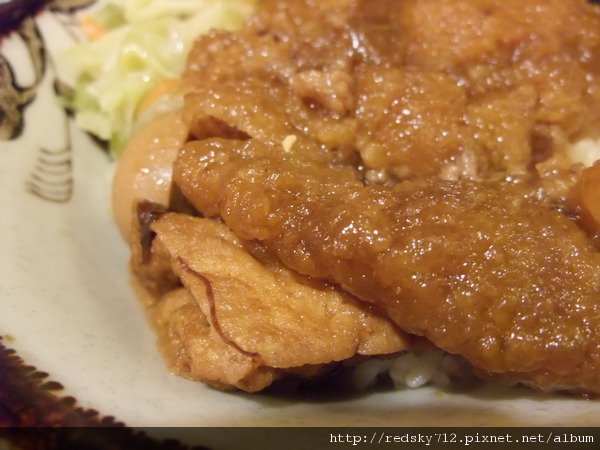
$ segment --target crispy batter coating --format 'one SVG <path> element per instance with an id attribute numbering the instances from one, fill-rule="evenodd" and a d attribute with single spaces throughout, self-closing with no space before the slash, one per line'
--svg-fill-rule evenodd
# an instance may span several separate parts
<path id="1" fill-rule="evenodd" d="M 599 230 L 593 201 L 597 169 L 584 171 L 568 157 L 569 144 L 583 137 L 600 138 L 600 8 L 581 0 L 264 0 L 245 28 L 237 32 L 214 32 L 198 40 L 190 54 L 185 79 L 190 88 L 183 115 L 191 137 L 175 161 L 174 178 L 187 201 L 212 221 L 169 215 L 155 223 L 154 257 L 138 267 L 138 277 L 161 296 L 183 283 L 187 291 L 167 298 L 164 325 L 188 329 L 183 314 L 193 297 L 205 318 L 194 334 L 215 337 L 241 360 L 218 377 L 196 368 L 193 377 L 254 391 L 281 371 L 304 364 L 321 364 L 363 354 L 387 353 L 404 346 L 404 336 L 392 333 L 389 323 L 358 305 L 350 294 L 293 275 L 293 271 L 335 284 L 386 314 L 405 331 L 425 337 L 448 352 L 461 354 L 482 371 L 547 390 L 568 389 L 600 393 L 600 255 L 574 218 L 591 234 Z M 213 220 L 223 220 L 234 234 Z M 267 254 L 281 261 L 260 259 Z"/>
<path id="2" fill-rule="evenodd" d="M 227 390 L 236 388 L 250 392 L 261 390 L 280 376 L 277 370 L 265 366 L 255 357 L 240 351 L 236 346 L 224 340 L 211 324 L 200 307 L 197 300 L 187 289 L 181 288 L 168 292 L 153 308 L 151 313 L 155 327 L 158 333 L 158 342 L 170 368 L 179 375 L 194 380 L 200 380 L 219 389 Z"/>
<path id="3" fill-rule="evenodd" d="M 394 353 L 406 349 L 406 337 L 390 321 L 371 311 L 351 296 L 330 285 L 300 276 L 272 261 L 267 266 L 252 257 L 226 226 L 213 220 L 197 218 L 185 214 L 167 213 L 150 225 L 154 233 L 151 256 L 146 261 L 134 259 L 135 270 L 141 280 L 146 270 L 155 275 L 159 264 L 179 278 L 184 288 L 175 287 L 162 295 L 154 307 L 155 321 L 162 346 L 172 367 L 182 375 L 207 382 L 221 388 L 232 386 L 251 392 L 264 388 L 286 371 L 314 376 L 328 364 L 348 359 L 358 355 L 373 355 Z"/>
<path id="4" fill-rule="evenodd" d="M 256 140 L 242 141 L 215 139 L 188 143 L 180 153 L 175 166 L 175 177 L 185 196 L 202 212 L 220 215 L 236 234 L 246 239 L 257 239 L 277 254 L 285 264 L 303 274 L 336 282 L 349 292 L 380 307 L 407 332 L 422 335 L 449 352 L 462 354 L 475 366 L 488 372 L 509 372 L 514 379 L 545 389 L 580 389 L 600 393 L 600 256 L 587 237 L 568 217 L 549 209 L 516 186 L 433 180 L 397 184 L 394 188 L 366 187 L 354 178 L 351 170 L 343 171 L 294 156 Z"/>
<path id="5" fill-rule="evenodd" d="M 196 89 L 186 103 L 186 117 L 192 129 L 212 115 L 253 137 L 281 142 L 283 132 L 312 140 L 334 151 L 338 159 L 351 162 L 378 175 L 367 180 L 394 181 L 439 175 L 446 179 L 498 180 L 504 177 L 541 178 L 540 182 L 555 199 L 564 199 L 575 181 L 569 179 L 560 190 L 555 180 L 559 166 L 535 169 L 535 165 L 565 151 L 568 144 L 582 137 L 600 138 L 600 9 L 582 0 L 537 0 L 525 2 L 514 0 L 427 0 L 423 1 L 385 0 L 318 2 L 313 0 L 264 1 L 246 28 L 236 33 L 216 32 L 199 40 L 190 54 L 186 79 Z M 192 133 L 198 138 L 226 135 L 202 132 Z M 568 167 L 561 178 L 569 178 Z"/>

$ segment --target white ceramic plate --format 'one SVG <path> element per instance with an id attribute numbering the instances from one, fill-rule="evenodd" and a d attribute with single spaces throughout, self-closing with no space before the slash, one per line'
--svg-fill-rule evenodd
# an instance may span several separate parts
<path id="1" fill-rule="evenodd" d="M 131 426 L 343 425 L 347 426 L 446 425 L 452 426 L 507 425 L 600 425 L 600 401 L 580 400 L 567 397 L 541 395 L 525 389 L 499 390 L 484 388 L 468 393 L 452 394 L 431 388 L 393 392 L 371 393 L 351 398 L 322 400 L 282 397 L 264 394 L 223 393 L 171 375 L 165 367 L 155 344 L 155 338 L 128 283 L 128 251 L 112 222 L 109 207 L 109 191 L 113 163 L 89 137 L 76 129 L 56 102 L 52 84 L 62 71 L 51 62 L 73 42 L 68 14 L 46 10 L 27 22 L 36 27 L 46 47 L 46 69 L 30 103 L 22 108 L 23 132 L 13 139 L 0 141 L 0 330 L 4 345 L 15 349 L 22 358 L 65 386 L 64 395 L 73 395 L 82 407 L 96 409 L 103 416 L 113 416 Z M 27 29 L 19 34 L 14 32 L 0 41 L 0 52 L 12 68 L 13 81 L 21 87 L 36 85 L 36 65 L 26 45 Z M 6 86 L 6 75 L 0 81 Z"/>

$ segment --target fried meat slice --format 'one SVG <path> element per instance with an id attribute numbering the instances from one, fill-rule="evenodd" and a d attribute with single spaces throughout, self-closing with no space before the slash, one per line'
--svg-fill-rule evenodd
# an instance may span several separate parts
<path id="1" fill-rule="evenodd" d="M 278 371 L 265 366 L 256 356 L 242 352 L 234 345 L 224 340 L 211 324 L 198 304 L 198 299 L 193 296 L 184 287 L 169 292 L 160 299 L 151 310 L 152 320 L 157 331 L 159 345 L 170 368 L 177 374 L 186 378 L 203 381 L 217 388 L 226 390 L 235 387 L 250 392 L 257 391 L 267 386 L 280 376 Z"/>
<path id="2" fill-rule="evenodd" d="M 168 360 L 173 368 L 182 375 L 221 387 L 232 386 L 248 391 L 260 390 L 286 372 L 312 376 L 327 369 L 326 365 L 361 355 L 391 354 L 406 349 L 406 336 L 389 321 L 360 303 L 353 297 L 328 284 L 312 280 L 294 273 L 280 264 L 259 262 L 245 250 L 241 241 L 224 225 L 216 221 L 167 212 L 150 225 L 154 234 L 150 258 L 144 262 L 139 251 L 134 253 L 134 271 L 140 280 L 151 279 L 169 269 L 184 287 L 169 286 L 153 308 L 156 326 Z"/>
<path id="3" fill-rule="evenodd" d="M 196 138 L 235 137 L 237 132 L 274 143 L 289 135 L 327 147 L 341 161 L 361 167 L 368 182 L 388 183 L 437 175 L 445 179 L 497 180 L 507 176 L 538 180 L 549 196 L 564 202 L 574 182 L 570 173 L 578 170 L 566 155 L 569 146 L 580 139 L 600 137 L 600 8 L 584 0 L 536 0 L 531 2 L 488 0 L 427 0 L 416 2 L 401 0 L 271 0 L 261 2 L 247 26 L 237 32 L 214 32 L 198 40 L 190 53 L 185 78 L 193 88 L 185 107 L 186 122 Z M 551 162 L 556 155 L 563 162 L 535 167 L 538 163 Z"/>
<path id="4" fill-rule="evenodd" d="M 353 172 L 317 163 L 256 140 L 241 141 L 216 139 L 186 143 L 174 166 L 175 180 L 188 200 L 205 215 L 219 215 L 236 234 L 246 240 L 259 240 L 289 267 L 301 273 L 340 284 L 348 292 L 383 309 L 404 331 L 424 336 L 448 352 L 464 355 L 474 366 L 491 373 L 502 373 L 512 380 L 524 382 L 544 390 L 569 389 L 600 393 L 600 254 L 594 249 L 589 238 L 566 216 L 545 206 L 515 185 L 429 180 L 401 183 L 392 188 L 365 186 L 354 178 Z"/>

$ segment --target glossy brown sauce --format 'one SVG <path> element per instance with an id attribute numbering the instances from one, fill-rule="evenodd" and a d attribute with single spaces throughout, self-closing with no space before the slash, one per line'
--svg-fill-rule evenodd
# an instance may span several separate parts
<path id="1" fill-rule="evenodd" d="M 185 119 L 193 135 L 175 161 L 174 178 L 184 196 L 205 216 L 219 217 L 240 237 L 276 255 L 287 266 L 303 274 L 332 281 L 359 298 L 375 305 L 407 332 L 424 336 L 446 351 L 463 355 L 479 369 L 546 390 L 569 389 L 600 393 L 600 255 L 592 242 L 598 214 L 595 191 L 600 175 L 569 159 L 569 145 L 582 138 L 600 138 L 600 9 L 581 0 L 523 1 L 464 0 L 280 1 L 264 1 L 247 27 L 236 33 L 216 32 L 199 40 L 190 55 L 186 76 L 194 91 L 186 97 Z"/>

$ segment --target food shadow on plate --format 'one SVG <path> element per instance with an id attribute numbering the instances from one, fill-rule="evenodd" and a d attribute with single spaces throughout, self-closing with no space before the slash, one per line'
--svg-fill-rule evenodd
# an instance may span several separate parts
<path id="1" fill-rule="evenodd" d="M 418 389 L 434 389 L 436 395 L 442 398 L 449 395 L 460 395 L 467 396 L 475 400 L 498 401 L 518 399 L 533 401 L 542 401 L 562 399 L 573 400 L 573 393 L 556 392 L 551 394 L 538 391 L 523 385 L 511 385 L 480 379 L 470 372 L 466 372 L 462 377 L 453 377 L 451 384 L 444 386 L 429 384 L 417 389 L 396 386 L 387 372 L 378 374 L 374 383 L 369 387 L 362 389 L 357 388 L 353 378 L 355 369 L 351 367 L 338 367 L 326 377 L 311 380 L 307 380 L 292 376 L 277 381 L 259 394 L 244 394 L 251 399 L 256 399 L 262 403 L 286 401 L 299 401 L 309 403 L 335 403 L 366 398 L 376 394 L 401 394 L 407 391 L 418 391 Z"/>
<path id="2" fill-rule="evenodd" d="M 300 405 L 310 408 L 316 407 L 316 416 L 307 417 L 301 416 L 307 426 L 369 426 L 499 426 L 580 425 L 596 425 L 594 416 L 586 413 L 585 400 L 580 400 L 581 406 L 573 407 L 572 402 L 578 402 L 572 396 L 560 393 L 546 394 L 522 385 L 509 385 L 475 378 L 456 380 L 446 387 L 428 385 L 417 389 L 395 387 L 389 376 L 381 375 L 374 386 L 358 391 L 352 382 L 352 369 L 343 368 L 325 378 L 308 382 L 296 379 L 286 379 L 277 382 L 258 394 L 238 394 L 260 406 L 261 410 L 275 412 Z M 560 422 L 556 422 L 557 416 L 549 413 L 548 405 L 555 405 L 556 401 L 565 402 L 565 415 L 560 417 Z M 278 418 L 267 413 L 260 423 L 264 426 L 281 425 Z M 530 411 L 525 416 L 522 411 Z"/>

